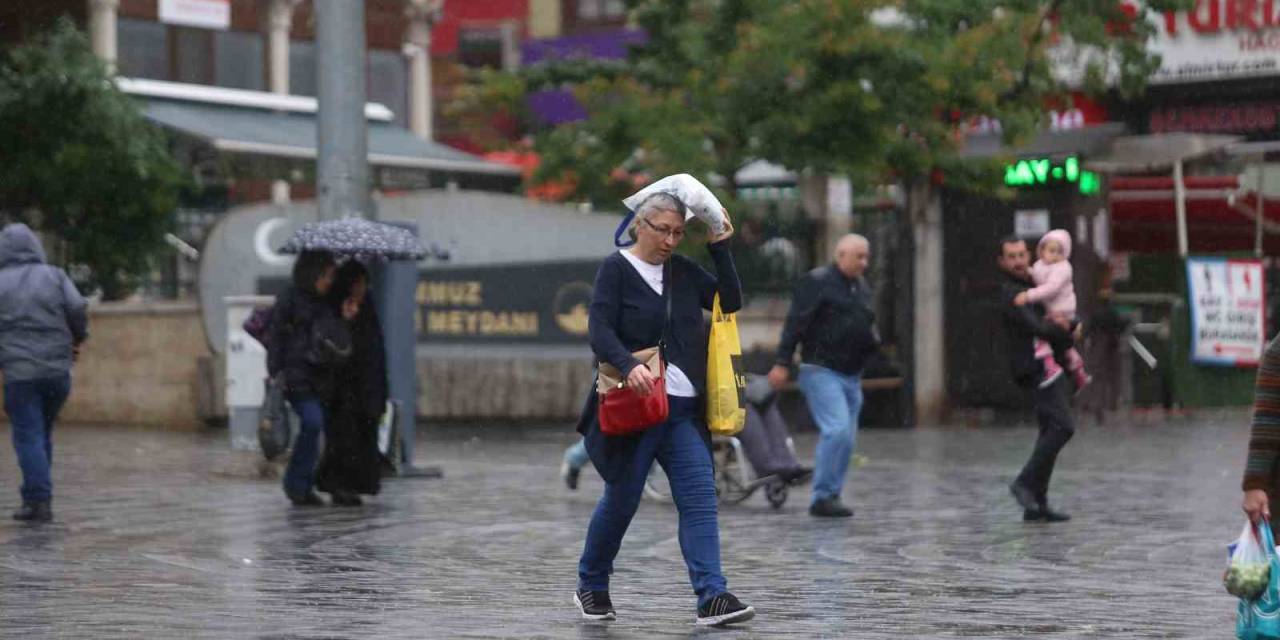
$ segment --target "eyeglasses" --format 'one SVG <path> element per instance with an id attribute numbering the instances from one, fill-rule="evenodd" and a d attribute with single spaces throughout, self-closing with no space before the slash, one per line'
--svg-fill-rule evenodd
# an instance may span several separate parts
<path id="1" fill-rule="evenodd" d="M 685 234 L 685 230 L 682 228 L 674 229 L 664 226 L 657 226 L 647 219 L 642 220 L 653 230 L 661 234 L 665 237 L 671 238 L 678 242 L 682 240 Z"/>

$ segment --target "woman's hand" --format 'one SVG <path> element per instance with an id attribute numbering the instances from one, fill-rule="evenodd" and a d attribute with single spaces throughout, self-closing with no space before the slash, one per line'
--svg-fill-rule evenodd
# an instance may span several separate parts
<path id="1" fill-rule="evenodd" d="M 632 369 L 627 378 L 626 385 L 634 390 L 642 397 L 648 397 L 652 392 L 657 379 L 646 365 L 640 364 Z"/>
<path id="2" fill-rule="evenodd" d="M 725 226 L 724 232 L 718 235 L 714 235 L 710 240 L 712 244 L 724 241 L 730 238 L 734 235 L 734 228 L 730 220 L 727 210 L 722 209 Z"/>
<path id="3" fill-rule="evenodd" d="M 1269 503 L 1268 496 L 1264 490 L 1255 490 L 1244 491 L 1243 503 L 1242 507 L 1251 522 L 1257 523 L 1260 518 L 1270 520 Z"/>

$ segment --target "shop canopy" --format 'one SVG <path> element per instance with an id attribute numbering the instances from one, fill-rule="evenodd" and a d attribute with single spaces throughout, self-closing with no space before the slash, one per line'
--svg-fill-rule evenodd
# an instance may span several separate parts
<path id="1" fill-rule="evenodd" d="M 310 98 L 144 80 L 120 79 L 122 90 L 141 98 L 144 117 L 161 127 L 205 141 L 218 151 L 280 158 L 313 159 L 317 157 L 317 119 L 315 99 Z M 517 176 L 518 169 L 419 138 L 410 131 L 391 122 L 392 113 L 384 107 L 372 104 L 367 107 L 369 161 L 372 165 L 460 173 Z"/>
<path id="2" fill-rule="evenodd" d="M 1109 192 L 1112 219 L 1113 243 L 1117 250 L 1147 251 L 1156 252 L 1172 249 L 1185 258 L 1191 250 L 1193 234 L 1197 251 L 1262 250 L 1266 223 L 1266 203 L 1256 199 L 1263 197 L 1259 189 L 1252 194 L 1242 192 L 1236 176 L 1184 176 L 1186 162 L 1226 153 L 1241 140 L 1236 136 L 1183 133 L 1165 133 L 1120 137 L 1113 140 L 1107 153 L 1089 159 L 1084 163 L 1087 169 L 1112 175 Z M 1253 208 L 1245 208 L 1251 197 Z"/>

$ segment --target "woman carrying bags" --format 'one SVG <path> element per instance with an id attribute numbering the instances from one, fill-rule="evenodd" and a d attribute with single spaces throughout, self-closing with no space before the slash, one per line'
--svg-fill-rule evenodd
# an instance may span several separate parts
<path id="1" fill-rule="evenodd" d="M 631 393 L 646 404 L 665 389 L 666 418 L 628 435 L 606 435 L 601 428 L 602 411 L 611 412 L 614 405 L 593 389 L 577 426 L 592 461 L 607 485 L 588 528 L 574 601 L 586 620 L 613 620 L 616 616 L 609 594 L 609 579 L 621 542 L 640 502 L 649 468 L 656 461 L 666 471 L 679 515 L 679 540 L 698 602 L 696 624 L 716 626 L 749 620 L 755 613 L 730 593 L 721 571 L 717 507 L 709 434 L 700 397 L 705 391 L 707 340 L 703 311 L 710 310 L 718 293 L 724 313 L 736 312 L 742 305 L 741 287 L 727 242 L 734 232 L 725 215 L 724 232 L 712 237 L 708 247 L 717 272 L 713 275 L 674 251 L 685 235 L 686 208 L 682 201 L 667 193 L 653 193 L 636 206 L 631 235 L 636 245 L 606 257 L 597 275 L 590 310 L 589 332 L 592 349 L 604 372 L 610 368 L 619 376 L 618 393 Z M 633 353 L 659 346 L 662 364 L 654 371 Z"/>
<path id="2" fill-rule="evenodd" d="M 300 419 L 301 424 L 284 477 L 284 492 L 294 506 L 321 506 L 325 501 L 313 490 L 320 435 L 325 431 L 328 420 L 327 400 L 331 394 L 336 370 L 351 354 L 351 335 L 341 318 L 349 321 L 355 317 L 359 307 L 348 302 L 337 312 L 325 299 L 335 280 L 336 266 L 332 255 L 325 252 L 302 252 L 292 270 L 292 286 L 277 296 L 271 321 L 268 354 L 268 373 L 273 378 L 282 378 L 286 397 Z"/>

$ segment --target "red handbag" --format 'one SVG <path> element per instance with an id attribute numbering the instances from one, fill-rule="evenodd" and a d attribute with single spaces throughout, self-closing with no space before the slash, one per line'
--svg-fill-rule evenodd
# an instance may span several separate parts
<path id="1" fill-rule="evenodd" d="M 597 383 L 599 398 L 598 420 L 602 434 L 610 436 L 630 435 L 666 421 L 669 415 L 669 406 L 662 362 L 659 347 L 655 347 L 632 354 L 642 363 L 638 366 L 648 366 L 657 378 L 649 395 L 643 396 L 633 389 L 625 386 L 625 382 L 617 369 L 606 363 L 601 363 Z"/>

